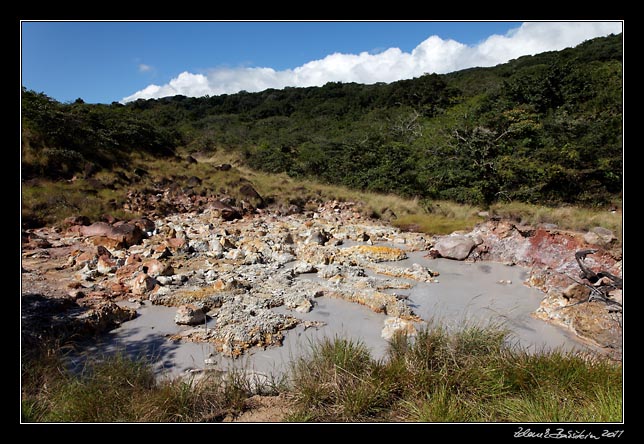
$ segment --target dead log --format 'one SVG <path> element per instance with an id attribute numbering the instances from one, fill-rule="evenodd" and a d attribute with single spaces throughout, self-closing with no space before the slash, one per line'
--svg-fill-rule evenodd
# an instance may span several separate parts
<path id="1" fill-rule="evenodd" d="M 601 300 L 607 303 L 622 306 L 622 304 L 609 298 L 609 292 L 615 289 L 622 289 L 622 278 L 614 275 L 607 271 L 603 270 L 596 272 L 587 267 L 584 261 L 587 255 L 596 253 L 598 250 L 591 249 L 587 250 L 582 250 L 575 253 L 575 258 L 580 268 L 579 277 L 589 283 L 579 282 L 591 289 L 588 299 L 580 302 L 589 302 L 593 300 Z"/>

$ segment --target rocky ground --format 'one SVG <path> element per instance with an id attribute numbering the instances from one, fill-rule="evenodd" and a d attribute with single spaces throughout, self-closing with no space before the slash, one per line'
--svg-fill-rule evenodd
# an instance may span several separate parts
<path id="1" fill-rule="evenodd" d="M 613 247 L 612 234 L 599 229 L 588 233 L 568 233 L 552 227 L 522 227 L 510 221 L 491 220 L 481 223 L 471 232 L 438 237 L 403 231 L 363 217 L 352 203 L 326 202 L 307 212 L 298 207 L 283 209 L 257 209 L 262 199 L 249 191 L 252 203 L 177 194 L 168 189 L 145 194 L 132 193 L 126 208 L 148 216 L 121 222 L 105 216 L 105 221 L 92 224 L 80 217 L 67 219 L 64 226 L 23 230 L 22 249 L 22 344 L 40 340 L 49 331 L 68 336 L 109 330 L 136 316 L 136 311 L 119 303 L 154 304 L 177 307 L 175 322 L 193 326 L 172 339 L 210 342 L 225 356 L 239 356 L 251 347 L 280 345 L 285 331 L 303 322 L 297 315 L 314 309 L 319 296 L 342 298 L 387 315 L 382 334 L 385 338 L 400 330 L 412 332 L 419 320 L 403 296 L 397 296 L 395 290 L 409 288 L 413 281 L 433 282 L 436 273 L 418 264 L 406 268 L 395 265 L 411 251 L 426 251 L 431 256 L 473 261 L 490 260 L 520 265 L 532 269 L 527 284 L 542 289 L 546 295 L 535 316 L 573 330 L 577 335 L 609 350 L 614 357 L 621 358 L 622 329 L 621 290 L 610 292 L 610 300 L 589 300 L 591 286 L 579 279 L 575 251 L 591 248 L 599 250 L 585 259 L 592 270 L 606 270 L 621 277 L 621 251 Z M 213 327 L 203 328 L 207 316 L 216 320 Z M 281 306 L 288 308 L 284 315 L 270 309 Z M 305 273 L 313 279 L 295 279 Z"/>

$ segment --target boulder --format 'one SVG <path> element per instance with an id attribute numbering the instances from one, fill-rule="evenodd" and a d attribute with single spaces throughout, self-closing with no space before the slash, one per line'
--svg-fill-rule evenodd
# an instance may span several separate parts
<path id="1" fill-rule="evenodd" d="M 264 208 L 264 200 L 261 196 L 251 185 L 246 183 L 246 184 L 241 185 L 239 191 L 244 200 L 246 200 L 256 208 Z"/>
<path id="2" fill-rule="evenodd" d="M 193 325 L 202 324 L 206 321 L 206 316 L 202 309 L 192 304 L 187 304 L 181 306 L 178 308 L 174 319 L 176 324 L 183 325 Z"/>
<path id="3" fill-rule="evenodd" d="M 98 305 L 80 313 L 76 318 L 77 323 L 79 323 L 82 330 L 86 332 L 97 333 L 107 331 L 119 326 L 124 322 L 134 319 L 137 315 L 136 310 L 126 307 L 122 307 L 111 301 L 104 301 Z"/>
<path id="4" fill-rule="evenodd" d="M 602 246 L 607 246 L 616 239 L 612 231 L 602 227 L 594 227 L 588 232 L 584 234 L 584 239 L 588 244 Z"/>
<path id="5" fill-rule="evenodd" d="M 475 246 L 475 242 L 469 237 L 462 235 L 451 235 L 439 239 L 434 246 L 434 249 L 444 258 L 458 260 L 463 260 L 467 258 L 472 250 Z"/>
<path id="6" fill-rule="evenodd" d="M 212 214 L 216 217 L 220 217 L 226 221 L 231 221 L 237 219 L 241 219 L 242 216 L 238 209 L 235 208 L 230 205 L 219 200 L 215 200 L 212 204 Z"/>
<path id="7" fill-rule="evenodd" d="M 103 222 L 97 222 L 88 226 L 82 226 L 80 229 L 80 234 L 89 237 L 103 237 L 122 244 L 126 247 L 138 244 L 145 237 L 145 233 L 136 225 L 128 223 L 123 223 L 119 225 L 113 225 Z"/>

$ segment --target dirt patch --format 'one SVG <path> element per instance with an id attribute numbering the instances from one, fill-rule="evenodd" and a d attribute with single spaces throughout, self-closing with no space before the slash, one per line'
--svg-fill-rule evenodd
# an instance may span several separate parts
<path id="1" fill-rule="evenodd" d="M 241 414 L 235 417 L 227 416 L 222 422 L 249 423 L 283 422 L 287 416 L 293 411 L 293 403 L 286 395 L 281 394 L 277 396 L 266 396 L 256 395 L 249 398 L 245 401 L 245 406 L 246 410 Z"/>

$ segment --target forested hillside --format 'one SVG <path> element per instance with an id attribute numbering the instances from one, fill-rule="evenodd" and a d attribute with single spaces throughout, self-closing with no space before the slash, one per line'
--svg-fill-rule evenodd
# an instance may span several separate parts
<path id="1" fill-rule="evenodd" d="M 23 180 L 39 177 L 62 179 L 80 173 L 90 176 L 95 171 L 126 165 L 134 152 L 158 157 L 226 151 L 238 152 L 250 168 L 286 174 L 366 190 L 484 205 L 503 200 L 548 203 L 602 204 L 619 195 L 622 189 L 622 34 L 587 41 L 575 48 L 523 57 L 492 68 L 474 68 L 445 75 L 427 74 L 414 79 L 385 84 L 329 83 L 321 87 L 297 88 L 196 98 L 180 96 L 118 104 L 59 103 L 43 94 L 23 89 Z"/>

